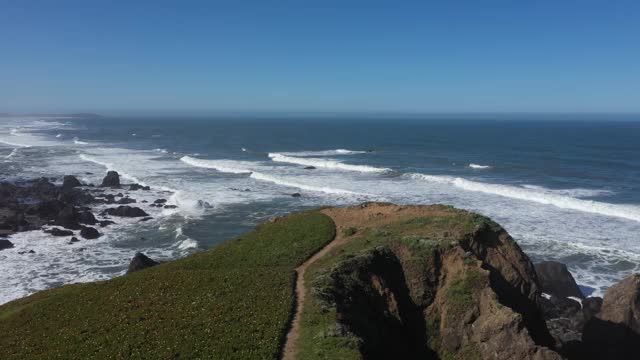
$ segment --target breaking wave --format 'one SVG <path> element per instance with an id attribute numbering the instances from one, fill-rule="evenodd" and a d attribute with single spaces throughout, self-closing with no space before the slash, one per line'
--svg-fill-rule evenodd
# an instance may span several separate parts
<path id="1" fill-rule="evenodd" d="M 230 173 L 237 174 L 248 174 L 252 172 L 244 167 L 248 165 L 250 166 L 254 164 L 250 162 L 246 162 L 227 160 L 207 160 L 194 158 L 190 156 L 183 156 L 180 160 L 185 163 L 196 167 L 207 168 L 216 170 L 220 172 Z"/>
<path id="2" fill-rule="evenodd" d="M 415 174 L 407 174 L 410 178 L 443 184 L 450 184 L 464 190 L 506 197 L 514 199 L 534 202 L 546 205 L 552 205 L 559 208 L 599 214 L 609 216 L 627 219 L 640 222 L 640 207 L 631 205 L 613 204 L 581 199 L 542 190 L 513 186 L 478 182 L 457 177 L 437 176 L 413 173 Z"/>
<path id="3" fill-rule="evenodd" d="M 275 162 L 289 163 L 306 166 L 310 166 L 322 168 L 351 171 L 366 172 L 370 173 L 377 172 L 386 172 L 391 170 L 387 168 L 380 168 L 364 165 L 356 165 L 346 164 L 338 161 L 327 159 L 312 158 L 296 157 L 285 155 L 278 153 L 269 153 L 268 156 Z"/>
<path id="4" fill-rule="evenodd" d="M 279 185 L 290 187 L 298 188 L 304 190 L 316 192 L 320 192 L 328 194 L 351 195 L 368 195 L 366 194 L 358 193 L 346 190 L 322 186 L 316 186 L 297 182 L 287 179 L 257 172 L 252 172 L 250 177 L 257 180 L 269 182 Z"/>
<path id="5" fill-rule="evenodd" d="M 491 169 L 492 167 L 493 166 L 485 165 L 481 165 L 472 163 L 467 166 L 474 169 Z"/>
<path id="6" fill-rule="evenodd" d="M 344 155 L 349 155 L 364 154 L 372 151 L 362 151 L 343 149 L 333 149 L 335 150 L 311 151 L 289 152 L 281 152 L 280 154 L 292 156 L 323 156 Z"/>

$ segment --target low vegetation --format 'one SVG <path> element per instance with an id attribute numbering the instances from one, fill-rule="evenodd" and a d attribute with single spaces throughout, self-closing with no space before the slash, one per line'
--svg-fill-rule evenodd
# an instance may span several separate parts
<path id="1" fill-rule="evenodd" d="M 294 302 L 293 283 L 296 267 L 335 237 L 335 227 L 329 216 L 313 211 L 294 215 L 259 226 L 254 231 L 204 252 L 179 260 L 104 282 L 70 285 L 46 291 L 0 306 L 0 356 L 4 359 L 39 359 L 136 358 L 166 359 L 175 358 L 240 359 L 272 359 L 278 357 L 286 332 Z"/>

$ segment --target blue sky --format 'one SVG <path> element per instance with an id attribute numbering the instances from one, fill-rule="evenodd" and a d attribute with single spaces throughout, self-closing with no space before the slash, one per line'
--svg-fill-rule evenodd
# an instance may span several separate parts
<path id="1" fill-rule="evenodd" d="M 443 112 L 640 112 L 640 1 L 503 0 L 435 1 L 267 1 L 64 1 L 0 0 L 0 111 L 83 111 L 106 112 L 220 111 Z"/>

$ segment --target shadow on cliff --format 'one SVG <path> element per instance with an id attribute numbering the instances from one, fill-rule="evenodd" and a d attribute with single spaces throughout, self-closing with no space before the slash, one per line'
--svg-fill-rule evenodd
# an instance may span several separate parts
<path id="1" fill-rule="evenodd" d="M 412 301 L 401 264 L 395 255 L 387 249 L 376 250 L 371 253 L 356 257 L 344 264 L 338 276 L 334 279 L 338 292 L 334 294 L 340 320 L 356 335 L 363 340 L 360 349 L 364 359 L 438 359 L 438 355 L 427 347 L 427 334 L 423 314 L 420 308 Z"/>

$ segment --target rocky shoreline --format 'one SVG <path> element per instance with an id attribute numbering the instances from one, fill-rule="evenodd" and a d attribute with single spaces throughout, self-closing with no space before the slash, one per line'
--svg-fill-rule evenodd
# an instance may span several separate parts
<path id="1" fill-rule="evenodd" d="M 133 205 L 138 202 L 131 194 L 138 191 L 149 191 L 151 187 L 138 184 L 121 184 L 119 173 L 109 170 L 100 185 L 82 184 L 74 175 L 66 175 L 58 185 L 54 184 L 56 178 L 44 178 L 12 182 L 0 182 L 0 250 L 12 248 L 11 235 L 26 231 L 41 231 L 53 236 L 67 239 L 69 244 L 102 237 L 101 229 L 117 223 L 118 218 L 138 218 L 142 221 L 151 220 L 149 214 L 141 208 Z M 154 203 L 147 205 L 155 207 L 172 207 L 175 205 L 165 205 L 166 199 L 157 199 Z M 101 211 L 95 212 L 96 206 L 103 205 L 109 206 Z M 106 191 L 118 191 L 115 195 Z"/>

